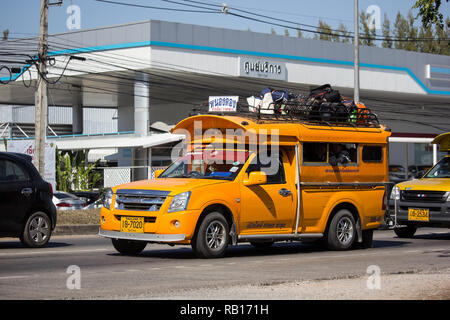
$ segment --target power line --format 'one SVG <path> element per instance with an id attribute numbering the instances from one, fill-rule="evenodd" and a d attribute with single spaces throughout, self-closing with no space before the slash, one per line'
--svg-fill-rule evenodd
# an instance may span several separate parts
<path id="1" fill-rule="evenodd" d="M 296 25 L 295 27 L 277 23 L 275 23 L 257 18 L 249 17 L 241 14 L 237 14 L 227 9 L 226 14 L 228 14 L 245 19 L 263 23 L 300 31 L 317 34 L 333 36 L 334 37 L 340 37 L 353 39 L 354 32 L 349 30 L 342 30 L 325 27 L 310 25 L 266 15 L 254 13 L 250 11 L 239 9 L 235 7 L 227 6 L 230 9 L 256 16 L 282 22 Z M 386 37 L 382 35 L 374 34 L 374 36 L 360 36 L 359 38 L 364 40 L 383 41 L 388 40 L 396 42 L 421 41 L 436 41 L 436 38 L 416 38 L 390 37 Z M 183 0 L 189 2 L 212 6 L 212 4 L 205 3 L 205 2 L 189 0 Z M 300 28 L 297 26 L 302 26 L 324 30 L 325 31 L 312 30 Z M 188 6 L 190 5 L 172 1 L 170 2 Z M 348 34 L 343 34 L 344 31 Z M 449 38 L 444 40 L 450 40 Z M 162 0 L 165 1 L 170 1 L 168 0 Z"/>
<path id="2" fill-rule="evenodd" d="M 218 13 L 215 11 L 210 9 L 210 10 L 201 11 L 197 10 L 181 9 L 165 7 L 161 7 L 145 5 L 134 4 L 115 1 L 105 0 L 94 0 L 94 1 L 124 6 L 141 8 L 152 9 L 170 11 L 181 12 L 202 13 Z"/>

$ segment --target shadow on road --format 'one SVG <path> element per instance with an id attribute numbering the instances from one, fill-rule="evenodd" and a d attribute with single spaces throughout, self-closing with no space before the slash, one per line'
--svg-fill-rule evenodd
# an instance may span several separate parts
<path id="1" fill-rule="evenodd" d="M 403 246 L 411 243 L 411 241 L 404 241 L 398 240 L 400 238 L 395 238 L 396 240 L 374 240 L 373 243 L 373 248 L 382 248 Z"/>
<path id="2" fill-rule="evenodd" d="M 275 256 L 279 255 L 300 254 L 308 255 L 323 252 L 331 252 L 319 244 L 313 243 L 291 242 L 293 243 L 280 242 L 266 248 L 256 248 L 249 244 L 244 244 L 229 246 L 227 250 L 224 258 L 243 257 Z M 198 259 L 189 246 L 177 247 L 152 250 L 152 246 L 150 243 L 141 254 L 135 257 L 140 259 L 145 258 L 176 259 Z M 403 246 L 411 243 L 407 241 L 392 240 L 374 240 L 374 248 L 385 248 Z M 109 256 L 122 256 L 118 253 L 110 253 Z M 356 248 L 349 251 L 360 251 L 365 249 Z"/>
<path id="3" fill-rule="evenodd" d="M 17 249 L 21 248 L 28 249 L 34 249 L 24 245 L 18 240 L 9 240 L 5 241 L 0 241 L 0 250 L 3 249 Z M 55 248 L 73 246 L 73 244 L 61 242 L 52 242 L 52 240 L 50 240 L 45 247 L 41 248 L 35 248 L 38 249 Z"/>
<path id="4" fill-rule="evenodd" d="M 412 238 L 415 239 L 434 240 L 450 240 L 450 233 L 432 233 L 428 234 L 422 234 L 416 235 Z"/>

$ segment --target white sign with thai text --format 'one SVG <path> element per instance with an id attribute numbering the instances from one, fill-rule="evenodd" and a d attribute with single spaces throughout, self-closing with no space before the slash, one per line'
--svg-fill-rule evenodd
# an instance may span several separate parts
<path id="1" fill-rule="evenodd" d="M 237 105 L 239 98 L 239 96 L 209 96 L 209 112 L 236 112 L 237 110 Z"/>

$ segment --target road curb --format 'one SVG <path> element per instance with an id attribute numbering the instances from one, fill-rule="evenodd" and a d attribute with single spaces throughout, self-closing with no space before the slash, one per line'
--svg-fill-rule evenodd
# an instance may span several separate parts
<path id="1" fill-rule="evenodd" d="M 98 232 L 100 225 L 98 224 L 86 224 L 82 225 L 57 225 L 54 231 L 53 230 L 53 235 L 91 235 L 98 234 Z"/>

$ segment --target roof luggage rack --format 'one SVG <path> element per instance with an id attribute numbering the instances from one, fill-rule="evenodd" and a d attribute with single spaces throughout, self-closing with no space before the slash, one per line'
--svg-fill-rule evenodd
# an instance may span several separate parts
<path id="1" fill-rule="evenodd" d="M 270 103 L 265 109 L 260 106 L 255 107 L 241 102 L 238 103 L 235 112 L 210 112 L 208 102 L 193 108 L 189 116 L 205 114 L 211 114 L 225 116 L 238 116 L 256 119 L 256 121 L 280 121 L 297 122 L 314 125 L 335 126 L 368 127 L 372 127 L 379 128 L 380 124 L 376 115 L 368 108 L 354 105 L 348 106 L 342 103 L 336 103 L 306 104 L 304 100 L 298 101 L 292 101 Z"/>

